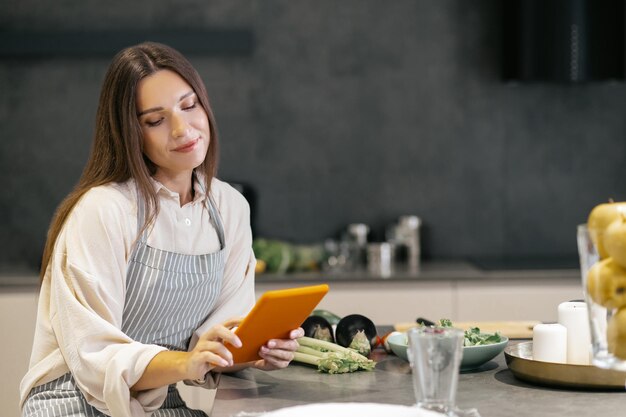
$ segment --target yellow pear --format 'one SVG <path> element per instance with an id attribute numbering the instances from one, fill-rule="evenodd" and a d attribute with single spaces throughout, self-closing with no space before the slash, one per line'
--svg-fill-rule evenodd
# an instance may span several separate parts
<path id="1" fill-rule="evenodd" d="M 613 309 L 626 307 L 626 270 L 609 257 L 593 265 L 590 269 L 587 276 L 587 292 L 593 301 L 609 309 Z"/>
<path id="2" fill-rule="evenodd" d="M 608 203 L 600 204 L 593 208 L 588 218 L 587 224 L 590 235 L 597 249 L 601 259 L 607 258 L 609 256 L 605 249 L 603 242 L 603 236 L 606 229 L 611 223 L 619 218 L 621 213 L 626 213 L 626 202 L 615 202 L 611 201 Z"/>
<path id="3" fill-rule="evenodd" d="M 626 360 L 626 308 L 622 308 L 613 315 L 609 321 L 607 329 L 607 343 L 609 352 L 619 359 Z"/>
<path id="4" fill-rule="evenodd" d="M 611 258 L 622 267 L 626 268 L 626 214 L 621 213 L 621 215 L 606 228 L 602 241 L 604 249 Z"/>

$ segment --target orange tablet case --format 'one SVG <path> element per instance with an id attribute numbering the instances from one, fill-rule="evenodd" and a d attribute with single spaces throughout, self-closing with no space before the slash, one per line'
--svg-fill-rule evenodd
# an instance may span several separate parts
<path id="1" fill-rule="evenodd" d="M 226 345 L 231 352 L 235 363 L 249 362 L 260 359 L 258 352 L 261 346 L 271 339 L 287 339 L 290 331 L 299 327 L 311 313 L 330 288 L 327 284 L 270 291 L 263 293 L 250 312 L 239 325 L 235 332 L 241 340 L 243 345 L 241 348 L 236 348 L 228 344 Z"/>

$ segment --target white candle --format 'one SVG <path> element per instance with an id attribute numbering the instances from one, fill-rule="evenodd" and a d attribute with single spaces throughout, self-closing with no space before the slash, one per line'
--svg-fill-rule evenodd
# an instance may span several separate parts
<path id="1" fill-rule="evenodd" d="M 538 324 L 533 327 L 533 360 L 547 362 L 566 363 L 567 359 L 567 329 L 559 323 L 552 323 L 550 324 Z"/>
<path id="2" fill-rule="evenodd" d="M 567 363 L 571 364 L 590 365 L 591 343 L 587 307 L 586 302 L 563 302 L 558 307 L 558 322 L 567 328 Z"/>

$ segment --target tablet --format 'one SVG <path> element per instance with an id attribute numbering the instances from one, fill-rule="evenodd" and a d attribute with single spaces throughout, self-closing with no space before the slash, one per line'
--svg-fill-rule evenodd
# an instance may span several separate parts
<path id="1" fill-rule="evenodd" d="M 235 363 L 249 362 L 260 359 L 258 351 L 269 339 L 287 339 L 291 330 L 297 329 L 304 322 L 327 292 L 329 288 L 327 284 L 318 285 L 269 291 L 263 294 L 250 312 L 243 320 L 235 331 L 242 343 L 242 348 L 236 348 L 229 344 L 225 344 L 231 352 Z"/>

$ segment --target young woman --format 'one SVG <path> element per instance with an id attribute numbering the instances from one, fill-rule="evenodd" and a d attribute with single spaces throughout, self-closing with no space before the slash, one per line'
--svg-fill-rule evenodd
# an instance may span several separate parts
<path id="1" fill-rule="evenodd" d="M 201 411 L 187 409 L 173 385 L 181 380 L 215 389 L 221 372 L 251 366 L 266 370 L 287 367 L 298 344 L 293 340 L 303 335 L 302 329 L 293 329 L 289 340 L 270 340 L 260 351 L 261 361 L 235 366 L 226 344 L 242 346 L 232 329 L 254 304 L 254 265 L 248 205 L 243 196 L 227 184 L 215 178 L 218 144 L 215 123 L 204 85 L 190 63 L 174 49 L 157 43 L 145 43 L 125 49 L 115 56 L 106 75 L 97 112 L 95 137 L 91 154 L 77 188 L 61 203 L 50 226 L 41 269 L 42 283 L 35 337 L 29 370 L 21 384 L 23 416 L 142 416 L 152 412 L 154 416 L 205 416 Z"/>

